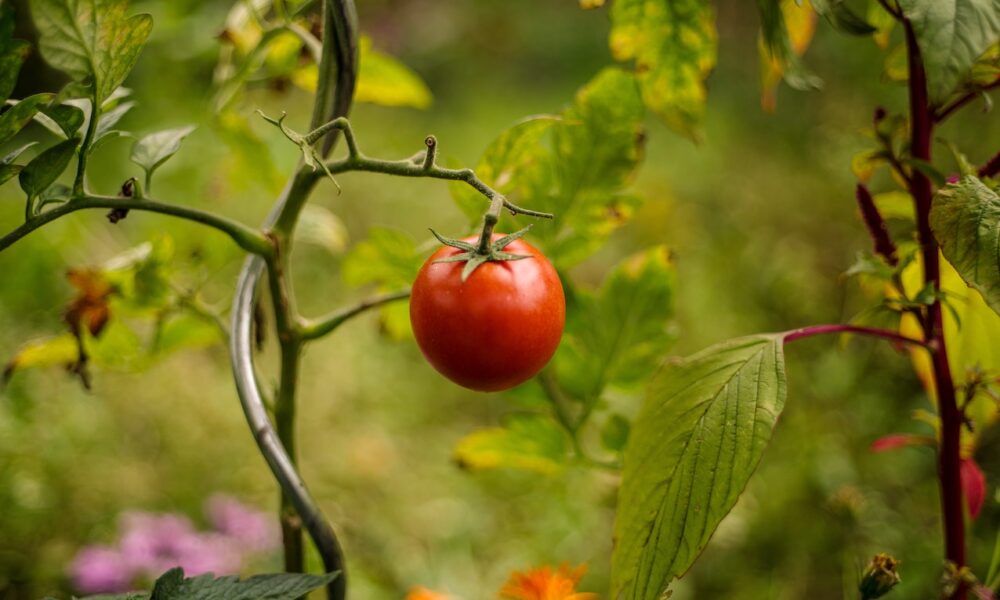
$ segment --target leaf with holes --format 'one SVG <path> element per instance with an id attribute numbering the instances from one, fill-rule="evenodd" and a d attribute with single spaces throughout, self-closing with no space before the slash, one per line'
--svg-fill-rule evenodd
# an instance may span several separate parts
<path id="1" fill-rule="evenodd" d="M 654 600 L 660 598 L 672 581 L 686 572 L 707 543 L 721 520 L 732 508 L 759 461 L 783 407 L 786 393 L 782 339 L 781 335 L 761 335 L 726 341 L 663 369 L 651 382 L 646 400 L 634 422 L 624 457 L 624 468 L 615 527 L 615 547 L 612 560 L 612 597 L 621 600 Z"/>
<path id="2" fill-rule="evenodd" d="M 967 284 L 978 291 L 994 311 L 1000 314 L 1000 196 L 974 176 L 967 176 L 955 184 L 949 185 L 939 190 L 935 196 L 930 216 L 932 229 L 945 257 L 958 272 Z"/>
<path id="3" fill-rule="evenodd" d="M 99 103 L 107 99 L 123 81 L 134 66 L 152 28 L 152 18 L 147 14 L 127 16 L 128 4 L 126 0 L 30 0 L 33 19 L 39 32 L 39 45 L 42 55 L 52 66 L 64 71 L 76 80 L 86 82 Z"/>

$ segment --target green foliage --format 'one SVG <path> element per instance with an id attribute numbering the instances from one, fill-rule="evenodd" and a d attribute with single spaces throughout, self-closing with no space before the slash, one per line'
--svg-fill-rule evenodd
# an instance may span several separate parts
<path id="1" fill-rule="evenodd" d="M 152 177 L 153 172 L 180 149 L 181 142 L 194 130 L 194 126 L 185 126 L 151 133 L 139 139 L 133 144 L 130 155 L 130 160 L 144 169 L 148 182 Z"/>
<path id="2" fill-rule="evenodd" d="M 6 102 L 14 88 L 21 66 L 30 53 L 30 45 L 23 40 L 13 39 L 14 21 L 14 10 L 9 3 L 0 5 L 0 105 Z"/>
<path id="3" fill-rule="evenodd" d="M 359 74 L 355 94 L 355 102 L 365 102 L 384 106 L 405 107 L 424 109 L 432 104 L 432 95 L 426 84 L 417 74 L 404 64 L 393 57 L 374 49 L 370 38 L 362 36 L 359 43 Z"/>
<path id="4" fill-rule="evenodd" d="M 76 153 L 78 140 L 74 138 L 60 142 L 42 152 L 29 162 L 19 174 L 19 182 L 22 189 L 27 195 L 29 199 L 35 198 L 55 182 L 65 169 Z"/>
<path id="5" fill-rule="evenodd" d="M 972 66 L 989 47 L 996 43 L 1000 32 L 1000 5 L 994 0 L 900 0 L 900 5 L 913 26 L 927 75 L 929 93 L 932 102 L 942 104 L 969 73 Z"/>
<path id="6" fill-rule="evenodd" d="M 633 76 L 619 69 L 607 67 L 577 93 L 575 100 L 558 118 L 537 117 L 520 122 L 504 133 L 489 146 L 479 166 L 486 175 L 481 179 L 519 204 L 556 215 L 555 220 L 536 223 L 531 233 L 558 268 L 564 269 L 584 259 L 601 246 L 610 234 L 630 217 L 639 202 L 638 198 L 625 191 L 643 156 L 643 105 Z M 453 186 L 456 203 L 471 217 L 477 220 L 482 213 L 482 199 L 476 212 L 472 194 Z M 540 141 L 547 132 L 551 137 L 550 146 L 543 145 Z"/>
<path id="7" fill-rule="evenodd" d="M 52 94 L 43 93 L 30 96 L 18 102 L 0 115 L 0 144 L 10 139 L 32 120 L 41 107 L 52 99 Z"/>
<path id="8" fill-rule="evenodd" d="M 282 573 L 258 575 L 242 580 L 235 576 L 214 577 L 211 573 L 190 578 L 184 577 L 183 569 L 175 568 L 163 574 L 155 583 L 151 593 L 131 592 L 127 594 L 90 596 L 80 600 L 295 600 L 314 590 L 323 587 L 336 578 L 339 574 L 317 575 L 297 573 Z"/>
<path id="9" fill-rule="evenodd" d="M 639 384 L 655 372 L 673 339 L 667 325 L 673 313 L 674 275 L 666 247 L 657 246 L 625 259 L 607 276 L 599 291 L 595 295 L 578 289 L 568 310 L 566 332 L 555 361 L 559 380 L 565 391 L 588 404 L 597 402 L 608 385 L 630 387 Z"/>
<path id="10" fill-rule="evenodd" d="M 424 257 L 418 252 L 412 239 L 401 231 L 383 228 L 375 228 L 370 231 L 368 238 L 356 244 L 346 256 L 343 265 L 343 278 L 350 285 L 376 284 L 379 291 L 390 292 L 408 288 L 422 265 Z M 397 339 L 410 336 L 408 305 L 404 303 L 394 303 L 381 307 L 380 312 L 383 326 L 390 336 Z"/>
<path id="11" fill-rule="evenodd" d="M 18 174 L 24 168 L 20 165 L 14 164 L 14 162 L 22 153 L 35 144 L 35 142 L 30 142 L 12 150 L 0 160 L 0 184 L 2 184 Z"/>
<path id="12" fill-rule="evenodd" d="M 42 108 L 40 113 L 34 117 L 54 133 L 68 139 L 74 137 L 84 123 L 86 118 L 82 109 L 77 106 L 70 104 L 57 104 Z M 48 119 L 51 123 L 44 122 L 43 117 Z"/>
<path id="13" fill-rule="evenodd" d="M 461 467 L 475 470 L 501 468 L 520 469 L 545 474 L 551 474 L 559 470 L 565 464 L 569 447 L 565 432 L 548 417 L 531 414 L 516 414 L 508 417 L 502 427 L 483 429 L 468 435 L 457 443 L 454 454 L 455 459 Z"/>
<path id="14" fill-rule="evenodd" d="M 706 0 L 678 0 L 667 2 L 660 0 L 616 0 L 611 7 L 610 49 L 615 59 L 634 63 L 644 101 L 666 124 L 679 133 L 696 140 L 704 114 L 707 92 L 704 82 L 715 65 L 717 49 L 717 36 L 714 10 Z"/>
<path id="15" fill-rule="evenodd" d="M 97 103 L 101 103 L 111 95 L 125 79 L 134 66 L 152 28 L 152 19 L 147 13 L 127 17 L 127 0 L 30 0 L 31 10 L 39 35 L 39 44 L 42 55 L 52 66 L 64 71 L 77 81 L 86 83 Z"/>
<path id="16" fill-rule="evenodd" d="M 762 335 L 727 341 L 667 367 L 651 382 L 647 399 L 635 420 L 625 453 L 622 487 L 619 493 L 615 530 L 616 545 L 612 560 L 612 597 L 648 600 L 660 599 L 670 583 L 689 569 L 724 516 L 730 511 L 759 461 L 785 402 L 785 381 L 782 337 L 775 335 Z"/>
<path id="17" fill-rule="evenodd" d="M 974 176 L 966 176 L 959 182 L 940 189 L 935 197 L 931 214 L 931 225 L 942 252 L 968 285 L 976 289 L 996 312 L 1000 314 L 1000 196 Z"/>
<path id="18" fill-rule="evenodd" d="M 849 34 L 862 36 L 874 33 L 878 30 L 860 16 L 843 0 L 812 0 L 812 5 L 819 14 L 824 16 L 835 28 Z"/>

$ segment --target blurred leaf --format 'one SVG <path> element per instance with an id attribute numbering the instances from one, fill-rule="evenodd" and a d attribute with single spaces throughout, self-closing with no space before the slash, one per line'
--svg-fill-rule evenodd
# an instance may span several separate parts
<path id="1" fill-rule="evenodd" d="M 401 231 L 382 228 L 372 228 L 368 238 L 354 245 L 344 259 L 342 274 L 346 283 L 356 286 L 375 283 L 380 292 L 394 291 L 410 286 L 425 258 L 419 254 L 412 239 Z M 408 306 L 406 303 L 391 303 L 379 309 L 382 326 L 387 334 L 394 339 L 402 339 L 411 336 Z"/>
<path id="2" fill-rule="evenodd" d="M 520 174 L 530 171 L 540 161 L 547 159 L 541 146 L 543 136 L 559 121 L 559 117 L 548 115 L 540 115 L 525 118 L 500 134 L 485 150 L 475 169 L 476 175 L 494 189 L 504 195 L 516 194 L 524 182 L 518 180 Z M 451 182 L 450 187 L 453 197 L 459 207 L 473 223 L 480 221 L 488 203 L 484 195 L 480 193 L 464 182 Z"/>
<path id="3" fill-rule="evenodd" d="M 901 83 L 907 81 L 909 77 L 908 64 L 908 57 L 905 44 L 899 44 L 887 53 L 885 58 L 883 68 L 883 76 L 889 81 Z"/>
<path id="4" fill-rule="evenodd" d="M 165 355 L 183 349 L 200 348 L 212 346 L 220 343 L 223 339 L 219 327 L 204 316 L 193 314 L 189 312 L 178 312 L 170 315 L 161 322 L 151 350 L 160 355 Z"/>
<path id="5" fill-rule="evenodd" d="M 899 4 L 913 26 L 927 75 L 929 93 L 931 102 L 937 104 L 943 103 L 968 74 L 973 64 L 1000 37 L 1000 5 L 994 0 L 900 0 Z"/>
<path id="6" fill-rule="evenodd" d="M 107 261 L 102 267 L 102 273 L 113 286 L 124 307 L 132 311 L 149 313 L 157 311 L 173 303 L 175 295 L 170 284 L 171 267 L 173 263 L 174 249 L 173 241 L 170 237 L 163 235 L 141 244 Z"/>
<path id="7" fill-rule="evenodd" d="M 4 143 L 18 133 L 24 126 L 28 124 L 43 105 L 51 101 L 53 95 L 46 93 L 30 96 L 7 108 L 0 116 L 0 143 Z"/>
<path id="8" fill-rule="evenodd" d="M 974 459 L 970 458 L 963 458 L 960 464 L 960 477 L 963 495 L 966 501 L 969 513 L 972 519 L 977 519 L 985 502 L 987 485 L 985 475 Z"/>
<path id="9" fill-rule="evenodd" d="M 71 104 L 58 104 L 53 106 L 51 105 L 42 109 L 36 116 L 37 120 L 49 129 L 67 139 L 74 137 L 84 123 L 85 119 L 85 113 L 78 107 Z M 44 118 L 51 122 L 45 122 Z"/>
<path id="10" fill-rule="evenodd" d="M 29 368 L 74 365 L 78 359 L 79 351 L 76 339 L 69 332 L 61 335 L 31 341 L 22 346 L 4 368 L 3 375 L 3 381 L 8 381 L 15 372 Z"/>
<path id="11" fill-rule="evenodd" d="M 229 111 L 219 114 L 215 122 L 217 132 L 230 151 L 228 160 L 230 161 L 229 170 L 230 179 L 234 184 L 257 188 L 261 183 L 268 192 L 277 193 L 281 188 L 284 179 L 274 162 L 269 146 L 253 131 L 246 117 L 235 112 Z M 252 185 L 255 181 L 259 185 Z"/>
<path id="12" fill-rule="evenodd" d="M 901 219 L 911 221 L 915 220 L 914 206 L 912 198 L 908 192 L 897 190 L 874 195 L 873 199 L 880 213 L 886 219 Z"/>
<path id="13" fill-rule="evenodd" d="M 761 103 L 764 110 L 771 112 L 775 110 L 778 84 L 784 79 L 793 89 L 815 89 L 821 85 L 821 81 L 807 72 L 799 59 L 807 50 L 813 38 L 818 18 L 808 2 L 799 3 L 794 0 L 760 0 L 763 28 L 759 42 L 759 49 L 761 60 Z"/>
<path id="14" fill-rule="evenodd" d="M 931 227 L 945 257 L 959 273 L 968 285 L 979 291 L 993 310 L 1000 314 L 1000 196 L 973 176 L 966 176 L 958 183 L 940 189 L 935 196 L 931 212 Z"/>
<path id="15" fill-rule="evenodd" d="M 398 60 L 373 48 L 371 38 L 362 35 L 359 44 L 359 69 L 358 80 L 355 92 L 355 101 L 393 107 L 408 107 L 424 109 L 432 104 L 432 94 L 424 81 L 414 72 Z M 314 92 L 317 86 L 318 70 L 314 62 L 295 70 L 291 76 L 294 83 L 307 91 Z"/>
<path id="16" fill-rule="evenodd" d="M 14 89 L 21 66 L 30 53 L 31 47 L 27 41 L 6 39 L 8 40 L 0 40 L 0 106 L 7 101 Z M 0 5 L 0 10 L 12 11 L 8 4 Z"/>
<path id="17" fill-rule="evenodd" d="M 19 184 L 30 199 L 37 196 L 56 181 L 66 168 L 71 160 L 75 156 L 78 142 L 75 138 L 58 143 L 42 152 L 29 162 L 19 174 Z"/>
<path id="18" fill-rule="evenodd" d="M 461 467 L 476 470 L 503 468 L 525 470 L 545 474 L 555 473 L 565 464 L 568 448 L 566 435 L 550 418 L 538 415 L 513 415 L 507 419 L 503 427 L 485 429 L 474 432 L 459 441 L 455 449 L 455 459 Z"/>
<path id="19" fill-rule="evenodd" d="M 555 360 L 559 383 L 571 395 L 588 403 L 596 402 L 607 385 L 623 386 L 634 385 L 647 379 L 659 366 L 673 338 L 668 329 L 669 321 L 673 313 L 673 270 L 666 247 L 658 246 L 625 259 L 609 274 L 596 296 L 580 291 L 568 308 L 566 331 Z"/>
<path id="20" fill-rule="evenodd" d="M 634 62 L 643 100 L 666 124 L 677 132 L 692 139 L 697 139 L 704 114 L 707 92 L 704 82 L 715 65 L 717 48 L 717 35 L 715 27 L 715 15 L 710 3 L 704 0 L 615 0 L 610 9 L 611 22 L 610 45 L 612 54 L 616 60 Z"/>
<path id="21" fill-rule="evenodd" d="M 912 446 L 923 446 L 936 447 L 937 443 L 933 437 L 921 435 L 909 434 L 891 434 L 882 437 L 872 442 L 869 449 L 873 452 L 884 452 Z"/>
<path id="22" fill-rule="evenodd" d="M 169 129 L 148 134 L 139 139 L 133 144 L 130 155 L 130 160 L 143 168 L 147 175 L 147 178 L 151 178 L 154 171 L 180 149 L 181 142 L 194 130 L 195 126 L 186 126 L 177 128 Z"/>
<path id="23" fill-rule="evenodd" d="M 332 254 L 337 255 L 343 253 L 348 244 L 349 236 L 347 228 L 337 215 L 325 208 L 314 204 L 307 204 L 304 208 L 295 233 L 297 241 L 313 244 L 324 248 Z"/>
<path id="24" fill-rule="evenodd" d="M 761 335 L 724 342 L 663 369 L 650 384 L 647 399 L 635 420 L 624 458 L 624 468 L 615 526 L 615 545 L 612 561 L 612 597 L 659 599 L 673 580 L 686 572 L 708 541 L 720 521 L 730 511 L 758 463 L 785 402 L 785 376 L 781 335 Z"/>
<path id="25" fill-rule="evenodd" d="M 13 163 L 21 154 L 29 148 L 38 142 L 30 142 L 20 147 L 15 149 L 10 152 L 0 160 L 0 184 L 4 183 L 19 173 L 23 167 Z"/>
<path id="26" fill-rule="evenodd" d="M 874 27 L 875 31 L 872 35 L 874 40 L 879 47 L 883 49 L 888 49 L 891 33 L 895 26 L 896 22 L 895 17 L 885 10 L 879 0 L 869 0 L 866 21 Z"/>
<path id="27" fill-rule="evenodd" d="M 126 17 L 127 0 L 30 0 L 32 15 L 39 32 L 39 44 L 42 55 L 52 66 L 65 72 L 78 81 L 88 81 L 99 104 L 108 97 L 124 80 L 135 64 L 152 28 L 152 19 L 147 13 Z"/>
<path id="28" fill-rule="evenodd" d="M 67 278 L 76 291 L 76 295 L 67 308 L 64 317 L 72 332 L 78 334 L 84 330 L 88 331 L 92 336 L 98 337 L 110 319 L 109 298 L 115 289 L 104 273 L 96 269 L 71 269 L 67 274 Z"/>
<path id="29" fill-rule="evenodd" d="M 848 34 L 861 36 L 875 33 L 876 29 L 857 13 L 843 0 L 812 0 L 813 6 L 819 14 L 823 16 L 838 30 Z"/>
<path id="30" fill-rule="evenodd" d="M 616 413 L 611 415 L 604 424 L 601 430 L 601 441 L 603 446 L 607 449 L 613 452 L 619 452 L 623 451 L 626 445 L 630 431 L 630 424 L 627 419 L 621 415 Z"/>

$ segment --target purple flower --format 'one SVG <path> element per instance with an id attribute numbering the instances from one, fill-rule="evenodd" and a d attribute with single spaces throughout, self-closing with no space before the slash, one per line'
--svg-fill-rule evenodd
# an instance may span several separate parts
<path id="1" fill-rule="evenodd" d="M 130 512 L 122 516 L 121 523 L 122 535 L 119 541 L 119 547 L 123 556 L 133 571 L 154 577 L 180 564 L 183 556 L 194 543 L 192 539 L 198 535 L 189 519 L 180 515 L 169 514 L 161 515 L 139 512 Z"/>
<path id="2" fill-rule="evenodd" d="M 121 552 L 116 549 L 104 546 L 88 546 L 79 551 L 68 569 L 75 588 L 85 594 L 108 593 L 128 592 L 135 576 L 125 560 Z"/>
<path id="3" fill-rule="evenodd" d="M 206 504 L 206 513 L 215 530 L 237 542 L 240 547 L 250 552 L 261 553 L 276 549 L 281 544 L 278 529 L 271 516 L 251 508 L 231 497 L 223 495 L 213 495 Z"/>

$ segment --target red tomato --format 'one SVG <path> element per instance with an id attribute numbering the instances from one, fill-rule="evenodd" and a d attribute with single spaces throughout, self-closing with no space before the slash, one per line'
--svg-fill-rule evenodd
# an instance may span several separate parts
<path id="1" fill-rule="evenodd" d="M 463 284 L 460 276 L 466 262 L 435 263 L 434 261 L 463 252 L 453 247 L 441 247 L 425 262 L 414 283 L 410 300 L 410 318 L 417 342 L 427 360 L 442 374 L 459 385 L 478 391 L 497 391 L 511 388 L 531 378 L 543 368 L 557 349 L 565 322 L 565 298 L 558 274 L 550 262 L 535 248 L 522 240 L 515 240 L 505 247 L 505 252 L 532 257 L 513 261 L 489 261 L 479 266 Z M 463 241 L 475 243 L 478 238 L 472 237 Z M 494 241 L 503 236 L 494 233 Z"/>

